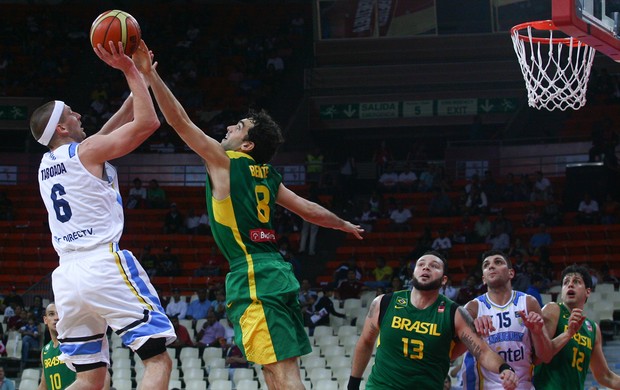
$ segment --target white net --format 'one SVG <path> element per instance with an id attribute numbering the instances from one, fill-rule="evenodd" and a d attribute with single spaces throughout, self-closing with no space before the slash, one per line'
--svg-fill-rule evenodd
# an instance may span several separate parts
<path id="1" fill-rule="evenodd" d="M 538 109 L 546 109 L 551 111 L 557 108 L 564 111 L 569 108 L 578 109 L 585 105 L 587 88 L 592 63 L 596 51 L 591 47 L 571 37 L 567 38 L 554 38 L 554 28 L 539 30 L 529 25 L 525 27 L 527 34 L 520 34 L 520 30 L 515 27 L 512 31 L 513 46 L 518 58 L 525 81 L 528 94 L 528 106 Z M 537 32 L 543 31 L 547 36 L 543 38 L 532 35 L 532 30 Z"/>

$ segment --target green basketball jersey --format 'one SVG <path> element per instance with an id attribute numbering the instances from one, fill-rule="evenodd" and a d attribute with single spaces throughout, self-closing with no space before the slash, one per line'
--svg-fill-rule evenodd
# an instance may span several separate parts
<path id="1" fill-rule="evenodd" d="M 382 389 L 402 389 L 435 390 L 443 388 L 443 383 L 450 367 L 450 356 L 454 335 L 454 315 L 457 305 L 446 297 L 440 294 L 437 300 L 426 309 L 417 309 L 410 302 L 410 291 L 405 290 L 393 293 L 380 324 L 380 332 L 374 364 L 366 386 L 367 390 Z"/>
<path id="2" fill-rule="evenodd" d="M 53 341 L 51 341 L 45 345 L 42 351 L 42 355 L 44 376 L 48 390 L 62 390 L 66 388 L 76 380 L 76 374 L 68 368 L 64 362 L 60 361 L 58 357 L 61 353 L 59 347 L 54 347 Z"/>
<path id="3" fill-rule="evenodd" d="M 537 390 L 553 390 L 560 389 L 564 390 L 583 389 L 589 366 L 592 350 L 595 344 L 596 330 L 596 323 L 586 319 L 579 331 L 573 337 L 553 358 L 548 364 L 542 364 L 535 367 L 534 373 L 533 382 Z M 570 316 L 570 311 L 564 304 L 560 303 L 560 313 L 556 330 L 553 338 L 564 332 L 568 325 L 568 320 Z"/>
<path id="4" fill-rule="evenodd" d="M 270 164 L 257 164 L 249 155 L 239 152 L 227 151 L 230 161 L 230 196 L 222 200 L 213 199 L 210 178 L 206 179 L 206 200 L 212 233 L 217 244 L 225 257 L 230 261 L 234 259 L 244 258 L 249 254 L 270 252 L 274 254 L 278 252 L 275 233 L 272 226 L 272 219 L 276 204 L 276 198 L 282 177 Z"/>

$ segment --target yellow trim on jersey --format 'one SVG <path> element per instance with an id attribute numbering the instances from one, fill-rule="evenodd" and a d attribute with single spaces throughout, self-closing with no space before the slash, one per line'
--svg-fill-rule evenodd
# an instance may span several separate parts
<path id="1" fill-rule="evenodd" d="M 242 152 L 232 151 L 228 151 L 226 152 L 228 156 L 228 157 L 232 159 L 243 158 L 248 158 L 254 161 L 253 157 L 248 154 Z"/>
<path id="2" fill-rule="evenodd" d="M 221 200 L 212 198 L 212 207 L 214 220 L 219 223 L 230 228 L 236 243 L 240 249 L 244 252 L 247 263 L 248 271 L 248 285 L 250 298 L 253 302 L 246 310 L 242 316 L 240 322 L 242 329 L 242 337 L 244 349 L 248 360 L 253 361 L 253 357 L 257 352 L 266 357 L 260 361 L 268 361 L 275 362 L 276 358 L 271 337 L 266 320 L 266 317 L 262 303 L 258 300 L 253 260 L 242 240 L 236 221 L 231 197 L 229 196 Z M 254 351 L 248 348 L 250 340 L 250 335 L 261 339 L 257 345 L 263 345 L 262 351 Z M 253 324 L 252 328 L 248 328 L 243 324 L 248 323 Z M 233 152 L 239 154 L 244 155 L 243 153 Z"/>
<path id="3" fill-rule="evenodd" d="M 151 304 L 148 303 L 139 293 L 134 286 L 130 281 L 126 271 L 123 265 L 120 257 L 118 252 L 114 252 L 115 260 L 120 273 L 126 284 L 140 302 L 147 307 L 151 311 L 155 311 Z M 110 244 L 112 249 L 112 244 Z"/>

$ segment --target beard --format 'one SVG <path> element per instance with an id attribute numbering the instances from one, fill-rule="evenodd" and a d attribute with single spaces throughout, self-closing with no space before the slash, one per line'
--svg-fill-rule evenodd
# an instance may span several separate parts
<path id="1" fill-rule="evenodd" d="M 441 288 L 442 284 L 442 278 L 439 278 L 426 284 L 422 284 L 414 275 L 412 279 L 412 284 L 414 288 L 421 291 L 425 291 L 438 290 Z"/>

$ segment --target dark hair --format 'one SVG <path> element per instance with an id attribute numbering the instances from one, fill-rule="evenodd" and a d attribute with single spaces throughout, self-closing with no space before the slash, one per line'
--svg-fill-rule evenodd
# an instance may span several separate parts
<path id="1" fill-rule="evenodd" d="M 590 273 L 586 267 L 580 266 L 574 264 L 567 267 L 562 271 L 561 277 L 562 283 L 566 275 L 574 273 L 580 274 L 585 284 L 586 288 L 592 288 L 592 279 Z"/>
<path id="2" fill-rule="evenodd" d="M 502 257 L 506 262 L 509 269 L 512 269 L 512 263 L 509 258 L 503 251 L 499 250 L 489 250 L 485 252 L 481 255 L 481 259 L 482 263 L 486 257 L 498 255 Z"/>
<path id="3" fill-rule="evenodd" d="M 30 129 L 33 136 L 37 141 L 41 137 L 50 118 L 53 112 L 55 105 L 55 101 L 50 101 L 41 106 L 36 109 L 31 116 L 30 121 Z M 60 119 L 62 120 L 62 114 Z"/>
<path id="4" fill-rule="evenodd" d="M 443 271 L 444 275 L 446 275 L 448 270 L 448 265 L 447 260 L 445 256 L 439 252 L 434 250 L 430 250 L 425 252 L 424 252 L 422 256 L 419 257 L 422 257 L 427 255 L 431 255 L 435 256 L 441 260 L 443 264 Z"/>
<path id="5" fill-rule="evenodd" d="M 254 143 L 254 148 L 248 153 L 253 157 L 256 162 L 261 164 L 269 162 L 275 154 L 280 146 L 284 141 L 279 125 L 275 122 L 265 110 L 256 111 L 250 110 L 247 117 L 254 125 L 248 132 L 246 140 Z"/>

